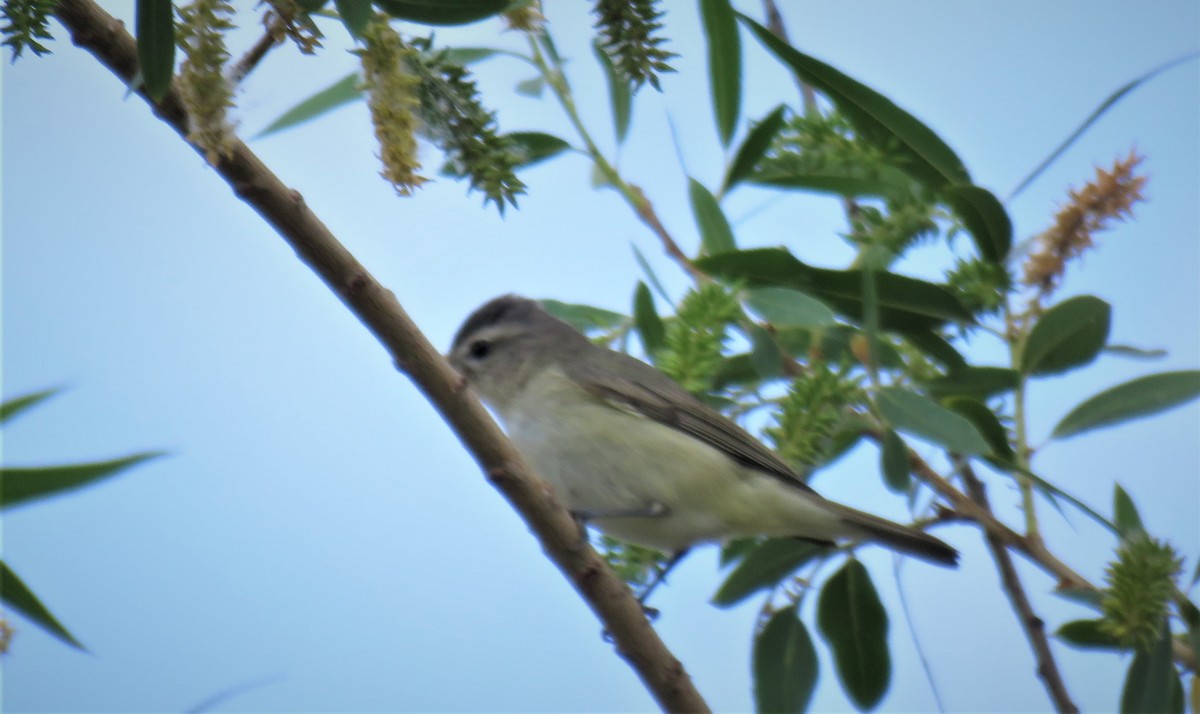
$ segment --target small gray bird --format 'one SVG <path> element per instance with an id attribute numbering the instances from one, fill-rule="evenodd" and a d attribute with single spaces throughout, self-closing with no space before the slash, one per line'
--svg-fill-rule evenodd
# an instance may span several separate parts
<path id="1" fill-rule="evenodd" d="M 805 484 L 791 467 L 739 426 L 709 407 L 653 367 L 627 355 L 594 345 L 585 336 L 529 299 L 508 295 L 492 300 L 472 313 L 456 334 L 449 359 L 480 397 L 499 415 L 512 441 L 567 508 L 612 537 L 672 553 L 681 553 L 694 544 L 747 536 L 783 536 L 831 544 L 838 539 L 872 540 L 899 551 L 955 567 L 959 553 L 945 543 L 921 531 L 826 500 Z"/>

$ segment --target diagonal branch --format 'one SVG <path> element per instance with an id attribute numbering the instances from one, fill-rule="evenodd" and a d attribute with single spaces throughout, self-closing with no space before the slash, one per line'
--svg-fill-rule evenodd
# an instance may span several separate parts
<path id="1" fill-rule="evenodd" d="M 628 661 L 664 711 L 709 711 L 681 664 L 659 639 L 630 591 L 587 543 L 574 519 L 539 480 L 475 398 L 462 388 L 462 381 L 410 319 L 391 292 L 383 288 L 307 207 L 300 193 L 288 188 L 239 140 L 228 155 L 217 162 L 214 168 L 239 197 L 261 215 L 381 342 L 397 365 L 436 407 L 493 484 L 525 519 L 548 555 L 600 619 L 616 645 L 617 652 Z M 138 70 L 135 42 L 120 23 L 91 0 L 58 0 L 54 12 L 76 45 L 86 49 L 130 87 Z M 158 117 L 186 139 L 188 122 L 177 92 L 172 89 L 158 106 L 147 100 Z"/>

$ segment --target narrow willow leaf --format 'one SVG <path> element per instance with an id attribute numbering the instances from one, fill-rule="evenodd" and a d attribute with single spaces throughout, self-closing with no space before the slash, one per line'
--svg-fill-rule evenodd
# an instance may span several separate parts
<path id="1" fill-rule="evenodd" d="M 904 337 L 911 345 L 952 372 L 964 369 L 968 366 L 966 359 L 943 337 L 939 334 L 930 330 L 914 330 L 906 331 Z"/>
<path id="2" fill-rule="evenodd" d="M 482 47 L 451 47 L 441 51 L 445 60 L 449 63 L 465 66 L 476 63 L 497 55 L 505 55 L 528 61 L 530 59 L 519 53 L 506 50 Z"/>
<path id="3" fill-rule="evenodd" d="M 1143 524 L 1135 504 L 1128 494 L 1117 482 L 1114 486 L 1114 514 L 1113 521 L 1121 537 L 1127 539 L 1136 535 L 1146 533 Z"/>
<path id="4" fill-rule="evenodd" d="M 819 667 L 816 651 L 806 627 L 798 617 L 797 606 L 793 604 L 774 613 L 755 640 L 753 655 L 754 693 L 756 710 L 760 712 L 803 712 L 807 710 L 818 679 Z"/>
<path id="5" fill-rule="evenodd" d="M 1008 433 L 995 413 L 984 402 L 964 397 L 954 397 L 947 401 L 946 406 L 970 421 L 987 442 L 991 450 L 991 455 L 986 457 L 992 465 L 1001 470 L 1010 471 L 1014 468 L 1015 453 L 1011 445 Z"/>
<path id="6" fill-rule="evenodd" d="M 768 539 L 745 554 L 712 598 L 713 604 L 722 607 L 729 607 L 764 589 L 773 587 L 806 563 L 829 552 L 829 547 L 790 538 Z"/>
<path id="7" fill-rule="evenodd" d="M 406 20 L 422 24 L 446 26 L 469 24 L 495 15 L 505 10 L 511 4 L 511 0 L 375 0 L 375 4 L 394 18 Z"/>
<path id="8" fill-rule="evenodd" d="M 334 4 L 343 23 L 347 29 L 354 38 L 361 38 L 363 33 L 373 14 L 370 0 L 334 0 Z"/>
<path id="9" fill-rule="evenodd" d="M 992 193 L 978 186 L 967 185 L 948 187 L 943 193 L 946 200 L 972 236 L 981 257 L 993 263 L 1003 263 L 1011 248 L 1013 229 L 1011 220 L 1002 204 Z"/>
<path id="10" fill-rule="evenodd" d="M 724 567 L 735 561 L 739 560 L 760 544 L 761 540 L 753 537 L 744 537 L 742 538 L 736 538 L 726 542 L 720 547 L 719 566 Z"/>
<path id="11" fill-rule="evenodd" d="M 543 132 L 511 132 L 504 135 L 507 140 L 512 143 L 519 159 L 513 168 L 525 168 L 544 161 L 570 149 L 570 144 L 561 138 Z"/>
<path id="12" fill-rule="evenodd" d="M 539 76 L 535 76 L 528 79 L 520 81 L 515 85 L 514 90 L 518 94 L 532 98 L 539 98 L 542 94 L 545 88 L 545 81 L 543 77 Z"/>
<path id="13" fill-rule="evenodd" d="M 1064 623 L 1055 634 L 1061 640 L 1077 648 L 1119 650 L 1125 649 L 1118 640 L 1106 631 L 1102 626 L 1103 620 L 1099 619 L 1083 619 Z"/>
<path id="14" fill-rule="evenodd" d="M 0 404 L 0 424 L 4 423 L 26 410 L 36 405 L 46 399 L 58 393 L 61 388 L 55 387 L 11 399 Z"/>
<path id="15" fill-rule="evenodd" d="M 749 308 L 759 317 L 777 327 L 803 327 L 808 328 L 828 326 L 834 324 L 834 313 L 830 308 L 815 298 L 790 288 L 761 287 L 746 290 L 745 301 Z"/>
<path id="16" fill-rule="evenodd" d="M 639 281 L 635 293 L 633 310 L 634 320 L 644 348 L 648 355 L 653 355 L 662 350 L 666 343 L 665 328 L 655 308 L 652 295 L 645 283 Z"/>
<path id="17" fill-rule="evenodd" d="M 884 481 L 888 489 L 896 493 L 907 493 L 911 484 L 911 464 L 908 448 L 904 441 L 894 430 L 889 429 L 884 432 L 881 448 L 881 471 L 884 477 Z"/>
<path id="18" fill-rule="evenodd" d="M 966 455 L 982 455 L 991 453 L 991 448 L 974 424 L 966 418 L 913 391 L 898 387 L 887 387 L 879 391 L 876 402 L 880 411 L 893 427 L 937 444 L 955 453 Z"/>
<path id="19" fill-rule="evenodd" d="M 726 174 L 720 194 L 728 192 L 732 187 L 749 177 L 758 163 L 765 155 L 772 142 L 784 125 L 786 105 L 779 105 L 773 111 L 752 127 L 744 140 L 738 148 Z"/>
<path id="20" fill-rule="evenodd" d="M 673 304 L 670 297 L 647 260 L 635 244 L 630 243 L 636 261 L 646 276 L 651 285 L 662 299 L 669 304 Z"/>
<path id="21" fill-rule="evenodd" d="M 544 299 L 538 301 L 547 312 L 584 332 L 594 329 L 611 329 L 627 323 L 630 318 L 619 313 L 587 305 L 567 303 L 549 299 Z"/>
<path id="22" fill-rule="evenodd" d="M 1114 523 L 1074 496 L 1045 480 L 1031 471 L 1014 466 L 1011 471 L 1021 474 L 1031 480 L 1036 488 L 1044 494 L 1051 495 L 1057 498 L 1062 498 L 1115 535 L 1119 535 L 1119 531 Z"/>
<path id="23" fill-rule="evenodd" d="M 1172 643 L 1170 629 L 1167 622 L 1161 624 L 1162 634 L 1148 651 L 1137 651 L 1127 673 L 1120 704 L 1121 714 L 1132 713 L 1163 714 L 1179 711 L 1180 707 L 1172 707 L 1173 691 L 1173 680 L 1177 683 L 1178 679 L 1172 660 Z"/>
<path id="24" fill-rule="evenodd" d="M 819 631 L 834 654 L 837 673 L 846 693 L 859 709 L 868 710 L 877 705 L 890 685 L 891 664 L 887 638 L 888 617 L 865 567 L 856 560 L 850 560 L 824 584 L 818 601 L 817 614 Z"/>
<path id="25" fill-rule="evenodd" d="M 752 324 L 748 330 L 752 345 L 751 358 L 758 376 L 766 380 L 777 378 L 783 374 L 783 355 L 775 338 L 769 331 L 757 324 Z"/>
<path id="26" fill-rule="evenodd" d="M 1051 592 L 1056 595 L 1062 598 L 1088 607 L 1097 611 L 1101 611 L 1101 603 L 1104 593 L 1093 588 L 1082 588 L 1060 587 Z"/>
<path id="27" fill-rule="evenodd" d="M 61 466 L 16 468 L 12 467 L 0 467 L 0 508 L 6 508 L 34 499 L 46 497 L 85 486 L 102 479 L 114 476 L 122 471 L 145 461 L 162 456 L 164 452 L 146 452 L 108 461 Z"/>
<path id="28" fill-rule="evenodd" d="M 1045 313 L 1034 326 L 1025 345 L 1021 358 L 1020 371 L 1028 375 L 1041 375 L 1058 373 L 1090 363 L 1100 351 L 1107 340 L 1111 319 L 1111 308 L 1107 302 L 1093 296 L 1077 296 L 1060 303 Z"/>
<path id="29" fill-rule="evenodd" d="M 700 233 L 702 249 L 705 255 L 713 255 L 731 252 L 737 250 L 732 230 L 728 221 L 714 196 L 699 182 L 689 176 L 689 198 L 694 218 Z"/>
<path id="30" fill-rule="evenodd" d="M 257 139 L 306 122 L 331 111 L 336 108 L 362 98 L 359 74 L 351 73 L 326 88 L 304 100 L 276 119 L 254 137 Z"/>
<path id="31" fill-rule="evenodd" d="M 51 634 L 68 644 L 81 650 L 85 649 L 50 612 L 31 591 L 4 562 L 0 560 L 0 597 L 8 606 L 24 615 Z"/>
<path id="32" fill-rule="evenodd" d="M 623 143 L 629 130 L 632 108 L 632 93 L 628 84 L 617 71 L 608 55 L 600 46 L 597 41 L 592 44 L 594 53 L 605 72 L 610 92 L 610 103 L 613 116 L 615 133 L 618 145 Z"/>
<path id="33" fill-rule="evenodd" d="M 1024 179 L 1009 195 L 1007 200 L 1010 202 L 1030 184 L 1064 152 L 1097 120 L 1110 108 L 1123 98 L 1127 94 L 1142 84 L 1163 72 L 1180 64 L 1200 57 L 1200 53 L 1193 52 L 1159 66 L 1124 85 L 1115 91 L 1098 106 L 1069 137 L 1065 140 Z"/>
<path id="34" fill-rule="evenodd" d="M 755 365 L 755 359 L 751 353 L 742 353 L 725 358 L 719 366 L 713 379 L 713 388 L 718 391 L 733 386 L 756 384 L 762 379 Z"/>
<path id="35" fill-rule="evenodd" d="M 1061 420 L 1052 433 L 1053 438 L 1066 438 L 1094 429 L 1158 413 L 1193 400 L 1200 394 L 1200 370 L 1186 370 L 1144 376 L 1109 389 L 1090 398 L 1076 407 Z"/>
<path id="36" fill-rule="evenodd" d="M 1148 349 L 1125 345 L 1117 345 L 1109 344 L 1104 347 L 1102 351 L 1114 355 L 1138 359 L 1158 359 L 1167 356 L 1168 352 L 1163 349 Z"/>
<path id="37" fill-rule="evenodd" d="M 888 150 L 899 150 L 907 161 L 902 168 L 916 179 L 937 191 L 947 184 L 971 184 L 970 177 L 962 162 L 949 146 L 928 127 L 882 95 L 830 66 L 798 51 L 749 17 L 737 15 L 768 50 L 806 82 L 826 95 L 849 121 L 860 136 Z"/>
<path id="38" fill-rule="evenodd" d="M 729 0 L 700 0 L 699 4 L 707 42 L 710 80 L 714 114 L 722 144 L 728 146 L 735 130 L 740 112 L 741 96 L 741 49 L 736 19 Z"/>
<path id="39" fill-rule="evenodd" d="M 148 95 L 156 102 L 161 101 L 169 89 L 174 70 L 176 44 L 175 39 L 174 11 L 171 0 L 137 0 L 135 22 L 137 48 L 142 82 Z"/>
<path id="40" fill-rule="evenodd" d="M 983 399 L 1015 389 L 1019 381 L 1019 374 L 1015 369 L 985 366 L 967 366 L 953 371 L 947 375 L 922 382 L 921 386 L 932 395 L 940 397 L 949 396 L 965 396 Z"/>
<path id="41" fill-rule="evenodd" d="M 784 173 L 776 171 L 753 174 L 747 179 L 754 183 L 777 188 L 792 189 L 850 197 L 883 198 L 894 192 L 894 186 L 878 178 L 856 176 L 851 168 L 843 169 L 836 167 L 821 167 Z"/>

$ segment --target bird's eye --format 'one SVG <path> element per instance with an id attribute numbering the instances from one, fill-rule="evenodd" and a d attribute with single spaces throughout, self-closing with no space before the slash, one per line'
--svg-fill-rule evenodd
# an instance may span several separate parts
<path id="1" fill-rule="evenodd" d="M 477 360 L 481 360 L 485 358 L 490 354 L 492 346 L 491 343 L 485 340 L 476 340 L 469 346 L 468 351 L 470 357 Z"/>

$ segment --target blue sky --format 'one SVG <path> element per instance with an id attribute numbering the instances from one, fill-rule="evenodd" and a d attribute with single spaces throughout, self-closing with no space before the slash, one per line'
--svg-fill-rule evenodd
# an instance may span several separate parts
<path id="1" fill-rule="evenodd" d="M 105 458 L 160 448 L 171 454 L 92 490 L 7 512 L 3 525 L 4 558 L 91 651 L 72 651 L 22 620 L 2 669 L 5 711 L 181 711 L 228 687 L 268 680 L 219 707 L 219 711 L 627 711 L 654 706 L 630 670 L 599 637 L 599 626 L 430 407 L 344 307 L 204 162 L 57 27 L 53 56 L 24 59 L 3 69 L 3 394 L 8 397 L 60 384 L 64 393 L 15 422 L 4 434 L 4 463 L 32 464 Z M 1004 196 L 1107 95 L 1146 70 L 1198 48 L 1200 6 L 1185 0 L 1148 3 L 781 2 L 795 44 L 888 95 L 938 131 L 966 162 L 976 182 Z M 524 173 L 530 192 L 502 219 L 457 183 L 441 179 L 405 200 L 380 181 L 366 108 L 357 103 L 309 125 L 249 144 L 397 297 L 436 345 L 446 346 L 462 318 L 485 299 L 509 291 L 627 311 L 639 272 L 629 245 L 637 245 L 676 296 L 688 283 L 614 193 L 589 189 L 589 164 L 569 155 Z M 1147 156 L 1148 201 L 1076 266 L 1059 295 L 1094 294 L 1114 303 L 1113 341 L 1170 351 L 1155 363 L 1105 357 L 1088 370 L 1034 385 L 1031 430 L 1041 436 L 1086 396 L 1135 376 L 1200 364 L 1200 70 L 1193 60 L 1138 88 L 1010 206 L 1019 239 L 1045 228 L 1066 191 L 1133 147 Z M 1049 707 L 978 532 L 963 525 L 938 532 L 964 553 L 958 572 L 907 562 L 900 572 L 916 629 L 948 710 L 1031 711 Z M 1040 473 L 1105 512 L 1116 479 L 1131 493 L 1151 531 L 1182 547 L 1192 568 L 1200 541 L 1200 410 L 1193 404 L 1156 418 L 1046 446 L 1036 462 Z M 704 51 L 693 2 L 669 2 L 668 25 L 680 72 L 638 98 L 632 135 L 618 155 L 622 174 L 643 187 L 686 250 L 698 244 L 686 197 L 686 174 L 714 186 L 724 170 L 707 96 Z M 727 612 L 707 604 L 720 579 L 711 547 L 691 556 L 656 597 L 660 631 L 716 709 L 750 708 L 748 654 L 757 602 Z M 815 265 L 842 266 L 851 254 L 833 234 L 844 228 L 837 201 L 738 189 L 724 206 L 743 246 L 786 244 Z M 279 47 L 245 84 L 237 113 L 243 136 L 251 136 L 289 107 L 355 69 L 343 29 L 327 22 L 327 49 L 315 59 Z M 586 41 L 590 19 L 579 4 L 552 3 L 549 17 L 587 126 L 612 156 L 606 93 Z M 543 130 L 576 141 L 556 105 L 512 92 L 532 72 L 516 60 L 495 59 L 477 66 L 481 89 L 506 130 Z M 894 518 L 905 518 L 904 504 L 880 489 L 873 451 L 863 448 L 813 482 L 824 495 Z M 1127 660 L 1055 647 L 1073 695 L 1086 710 L 1115 708 Z M 1098 582 L 1114 542 L 1084 518 L 1041 509 L 1047 539 L 1077 571 Z M 919 712 L 935 706 L 907 625 L 892 608 L 893 685 L 882 709 Z M 744 122 L 795 96 L 788 76 L 746 35 Z M 1053 581 L 1022 561 L 1027 586 L 1050 627 L 1088 613 L 1049 594 Z M 522 48 L 521 38 L 493 22 L 436 32 L 439 43 Z M 897 601 L 892 557 L 877 548 L 861 553 L 885 599 Z M 820 643 L 824 667 L 814 710 L 849 709 Z M 1002 477 L 991 478 L 992 502 L 1014 518 L 1017 494 Z M 901 269 L 936 276 L 942 253 L 927 249 Z M 258 36 L 249 21 L 231 40 L 235 56 Z M 132 27 L 132 2 L 103 4 Z M 1000 354 L 983 341 L 976 354 L 994 362 Z M 681 167 L 666 118 L 676 125 Z"/>

